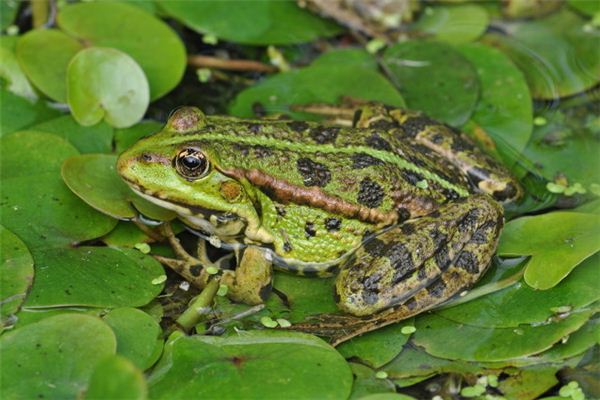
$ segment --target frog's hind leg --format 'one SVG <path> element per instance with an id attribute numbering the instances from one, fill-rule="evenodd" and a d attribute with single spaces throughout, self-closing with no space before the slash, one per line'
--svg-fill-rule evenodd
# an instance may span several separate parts
<path id="1" fill-rule="evenodd" d="M 336 299 L 341 310 L 355 316 L 321 316 L 318 322 L 298 325 L 301 330 L 330 337 L 335 344 L 361 334 L 412 316 L 439 305 L 474 284 L 485 271 L 494 253 L 503 219 L 502 208 L 487 195 L 475 195 L 470 197 L 445 204 L 437 212 L 421 218 L 410 220 L 375 237 L 365 244 L 343 267 L 336 281 Z"/>

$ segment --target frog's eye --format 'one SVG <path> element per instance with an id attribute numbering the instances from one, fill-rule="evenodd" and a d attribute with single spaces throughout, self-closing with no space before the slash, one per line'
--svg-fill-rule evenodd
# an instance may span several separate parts
<path id="1" fill-rule="evenodd" d="M 195 180 L 204 177 L 209 172 L 210 164 L 204 153 L 197 149 L 192 148 L 188 148 L 181 151 L 175 158 L 175 166 L 178 173 L 188 180 Z"/>

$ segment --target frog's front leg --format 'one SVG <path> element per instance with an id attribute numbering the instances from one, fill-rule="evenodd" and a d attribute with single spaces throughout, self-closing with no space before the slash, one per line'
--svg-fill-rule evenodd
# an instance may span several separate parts
<path id="1" fill-rule="evenodd" d="M 234 271 L 225 270 L 220 282 L 228 286 L 228 297 L 233 300 L 239 302 L 252 305 L 260 304 L 264 302 L 271 291 L 272 285 L 272 263 L 263 249 L 255 246 L 249 246 L 240 250 L 236 256 L 238 261 L 238 265 Z"/>
<path id="2" fill-rule="evenodd" d="M 339 308 L 352 316 L 321 316 L 318 322 L 298 325 L 297 329 L 329 337 L 336 344 L 361 334 L 412 316 L 439 305 L 474 284 L 485 271 L 495 251 L 499 233 L 503 224 L 503 211 L 500 205 L 487 195 L 475 195 L 470 197 L 451 202 L 441 206 L 438 211 L 427 216 L 407 221 L 372 238 L 343 265 L 336 281 L 336 298 Z"/>

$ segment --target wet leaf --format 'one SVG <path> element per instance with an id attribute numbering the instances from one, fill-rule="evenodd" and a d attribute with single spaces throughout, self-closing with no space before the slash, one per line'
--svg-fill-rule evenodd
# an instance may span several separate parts
<path id="1" fill-rule="evenodd" d="M 135 365 L 125 358 L 116 355 L 105 359 L 98 363 L 90 379 L 88 388 L 83 399 L 90 400 L 94 399 L 101 400 L 109 399 L 130 400 L 143 400 L 147 398 L 147 389 L 145 380 L 142 372 Z"/>
<path id="2" fill-rule="evenodd" d="M 105 154 L 74 155 L 63 162 L 62 175 L 65 182 L 71 190 L 91 206 L 98 210 L 115 218 L 124 219 L 130 219 L 136 217 L 139 210 L 149 217 L 156 220 L 169 220 L 174 218 L 174 213 L 154 205 L 136 195 L 120 177 L 116 171 L 117 156 Z"/>
<path id="3" fill-rule="evenodd" d="M 476 67 L 481 87 L 481 97 L 471 118 L 475 125 L 496 140 L 496 146 L 500 149 L 501 153 L 511 155 L 515 152 L 521 152 L 527 144 L 531 135 L 533 126 L 532 105 L 528 87 L 522 72 L 501 52 L 493 48 L 477 43 L 460 45 L 456 48 Z"/>
<path id="4" fill-rule="evenodd" d="M 347 363 L 334 349 L 316 337 L 299 333 L 271 331 L 248 331 L 235 336 L 224 338 L 205 336 L 178 337 L 169 343 L 163 357 L 149 378 L 150 394 L 152 398 L 162 398 L 177 399 L 195 397 L 228 399 L 247 398 L 280 398 L 283 392 L 286 397 L 297 399 L 332 399 L 347 398 L 350 393 L 352 382 L 352 375 Z"/>
<path id="5" fill-rule="evenodd" d="M 429 36 L 433 39 L 453 43 L 460 43 L 473 41 L 484 33 L 489 22 L 489 18 L 485 8 L 472 4 L 464 4 L 466 5 L 444 6 L 426 7 L 420 19 L 413 25 L 412 29 L 416 30 L 419 34 Z"/>
<path id="6" fill-rule="evenodd" d="M 538 399 L 540 395 L 546 392 L 558 383 L 556 376 L 557 368 L 541 367 L 533 369 L 526 369 L 520 370 L 518 374 L 511 376 L 499 382 L 498 389 L 509 399 L 516 399 L 531 400 Z"/>
<path id="7" fill-rule="evenodd" d="M 148 236 L 133 223 L 122 221 L 120 221 L 114 229 L 108 234 L 102 238 L 102 241 L 109 246 L 118 247 L 133 247 L 139 243 L 148 243 L 152 239 Z"/>
<path id="8" fill-rule="evenodd" d="M 122 52 L 114 49 L 93 47 L 81 51 L 74 57 L 69 65 L 67 73 L 68 102 L 74 117 L 79 123 L 86 126 L 93 125 L 104 119 L 111 125 L 117 127 L 125 127 L 130 126 L 139 121 L 145 113 L 149 102 L 149 86 L 143 71 L 133 58 Z"/>
<path id="9" fill-rule="evenodd" d="M 80 247 L 69 250 L 61 249 L 50 249 L 34 254 L 36 269 L 36 279 L 24 306 L 30 308 L 68 306 L 112 307 L 135 307 L 147 304 L 161 292 L 164 284 L 154 284 L 153 280 L 165 273 L 162 266 L 153 258 L 133 249 L 115 249 L 104 247 Z"/>
<path id="10" fill-rule="evenodd" d="M 457 322 L 474 326 L 503 328 L 514 327 L 527 323 L 542 323 L 552 316 L 560 313 L 561 307 L 565 308 L 565 313 L 584 307 L 600 299 L 600 294 L 597 289 L 597 278 L 600 273 L 600 256 L 594 256 L 585 261 L 566 278 L 552 289 L 542 291 L 533 289 L 523 282 L 518 283 L 502 290 L 463 304 L 435 312 L 440 316 Z"/>
<path id="11" fill-rule="evenodd" d="M 421 42 L 415 40 L 396 44 L 385 50 L 383 61 L 392 74 L 393 79 L 409 108 L 422 111 L 431 117 L 454 126 L 460 126 L 467 121 L 475 109 L 479 96 L 479 82 L 477 76 L 477 72 L 470 62 L 450 46 L 446 44 L 433 42 Z"/>
<path id="12" fill-rule="evenodd" d="M 0 288 L 2 289 L 0 301 L 0 331 L 14 323 L 11 318 L 19 309 L 26 297 L 28 291 L 32 283 L 34 274 L 33 265 L 33 259 L 26 246 L 18 237 L 4 227 L 0 225 Z"/>
<path id="13" fill-rule="evenodd" d="M 403 329 L 407 326 L 413 325 L 414 321 L 412 318 L 377 330 L 352 339 L 342 344 L 336 348 L 345 358 L 358 358 L 370 366 L 378 368 L 389 362 L 398 355 L 411 335 L 403 333 Z"/>
<path id="14" fill-rule="evenodd" d="M 597 44 L 598 40 L 598 33 L 592 29 L 584 29 L 586 21 L 577 15 L 564 8 L 560 11 L 540 20 L 516 23 L 508 27 L 509 37 L 497 34 L 489 34 L 484 37 L 484 42 L 500 49 L 506 53 L 524 73 L 534 98 L 550 100 L 575 94 L 583 91 L 595 85 L 600 80 L 600 48 Z"/>
<path id="15" fill-rule="evenodd" d="M 13 366 L 0 369 L 0 390 L 5 398 L 75 398 L 85 389 L 94 369 L 100 360 L 115 353 L 116 341 L 111 329 L 98 318 L 80 314 L 63 314 L 31 324 L 7 333 L 0 337 L 0 357 L 4 366 Z"/>
<path id="16" fill-rule="evenodd" d="M 553 212 L 531 217 L 524 217 L 510 221 L 503 230 L 498 250 L 498 255 L 509 256 L 527 255 L 532 256 L 526 267 L 524 278 L 528 285 L 536 289 L 548 289 L 554 286 L 568 275 L 577 265 L 600 249 L 598 238 L 600 234 L 600 215 L 569 212 Z"/>
<path id="17" fill-rule="evenodd" d="M 0 208 L 0 215 L 4 226 L 13 232 L 25 242 L 34 255 L 37 249 L 63 247 L 70 247 L 72 243 L 93 239 L 102 236 L 112 230 L 117 221 L 90 208 L 72 193 L 65 185 L 60 176 L 60 165 L 65 158 L 77 154 L 76 149 L 63 139 L 51 134 L 32 131 L 23 131 L 3 137 L 0 142 L 3 152 L 0 162 L 0 177 L 3 188 L 3 202 Z"/>
<path id="18" fill-rule="evenodd" d="M 103 319 L 113 330 L 117 339 L 117 353 L 128 359 L 138 368 L 144 370 L 152 366 L 159 359 L 163 345 L 163 341 L 159 338 L 162 332 L 160 327 L 156 321 L 149 315 L 142 311 L 135 308 L 117 308 L 108 313 Z"/>
<path id="19" fill-rule="evenodd" d="M 97 124 L 89 127 L 81 126 L 71 115 L 66 115 L 61 117 L 49 120 L 33 126 L 30 129 L 38 131 L 51 133 L 67 140 L 80 152 L 85 153 L 109 153 L 112 149 L 113 128 L 103 122 Z"/>
<path id="20" fill-rule="evenodd" d="M 221 39 L 238 43 L 258 45 L 304 43 L 322 36 L 331 36 L 340 32 L 341 28 L 332 22 L 318 17 L 300 8 L 291 1 L 275 1 L 259 0 L 251 2 L 236 0 L 226 2 L 216 1 L 188 2 L 159 0 L 159 5 L 168 15 L 180 21 L 191 29 L 206 35 L 213 35 Z"/>
<path id="21" fill-rule="evenodd" d="M 521 357 L 539 353 L 549 348 L 563 337 L 577 330 L 584 325 L 591 315 L 590 311 L 582 312 L 571 315 L 559 321 L 537 326 L 529 325 L 523 325 L 517 328 L 484 328 L 456 323 L 434 314 L 421 316 L 416 319 L 417 330 L 412 339 L 415 344 L 422 347 L 430 354 L 436 357 L 459 360 L 492 362 Z"/>
<path id="22" fill-rule="evenodd" d="M 18 37 L 14 36 L 8 36 L 2 35 L 0 38 L 0 78 L 6 82 L 6 88 L 11 92 L 19 96 L 24 97 L 34 102 L 38 97 L 35 91 L 27 79 L 17 59 L 15 52 L 16 44 Z"/>
<path id="23" fill-rule="evenodd" d="M 254 116 L 253 109 L 257 106 L 264 107 L 267 113 L 285 113 L 297 118 L 312 119 L 316 117 L 305 113 L 290 112 L 289 105 L 295 105 L 315 103 L 337 104 L 343 96 L 347 96 L 358 99 L 379 101 L 390 105 L 402 107 L 405 102 L 392 85 L 371 66 L 367 67 L 361 62 L 357 63 L 355 55 L 351 53 L 337 52 L 335 55 L 328 55 L 325 61 L 316 61 L 312 66 L 275 75 L 264 80 L 258 84 L 242 91 L 234 100 L 229 109 L 230 113 L 237 116 L 246 117 Z M 334 68 L 330 67 L 336 58 L 339 64 Z M 360 76 L 361 84 L 357 86 L 355 79 Z M 346 64 L 347 59 L 353 60 Z"/>
<path id="24" fill-rule="evenodd" d="M 354 382 L 349 400 L 354 400 L 361 399 L 368 395 L 378 393 L 395 393 L 395 388 L 393 383 L 387 379 L 379 379 L 375 377 L 375 371 L 368 367 L 358 363 L 350 362 L 349 364 L 355 377 Z"/>
<path id="25" fill-rule="evenodd" d="M 61 116 L 59 111 L 49 108 L 44 101 L 40 100 L 33 103 L 28 100 L 13 93 L 3 88 L 0 88 L 0 96 L 2 100 L 0 103 L 0 137 L 1 137 L 40 122 Z"/>
<path id="26" fill-rule="evenodd" d="M 142 69 L 148 81 L 151 99 L 155 100 L 167 93 L 177 85 L 181 79 L 186 65 L 186 55 L 184 46 L 177 34 L 164 22 L 139 8 L 128 4 L 104 1 L 105 2 L 88 2 L 71 4 L 61 9 L 58 15 L 58 26 L 68 34 L 85 42 L 92 46 L 107 47 L 117 49 L 133 58 Z M 132 73 L 128 68 L 122 66 L 117 68 L 118 76 L 125 76 L 133 80 Z M 90 75 L 82 77 L 85 81 Z M 126 84 L 125 79 L 120 85 Z"/>
<path id="27" fill-rule="evenodd" d="M 16 53 L 20 63 L 27 76 L 40 91 L 52 99 L 62 103 L 67 103 L 67 67 L 75 55 L 84 47 L 79 41 L 56 29 L 36 29 L 28 32 L 21 37 L 17 43 Z"/>

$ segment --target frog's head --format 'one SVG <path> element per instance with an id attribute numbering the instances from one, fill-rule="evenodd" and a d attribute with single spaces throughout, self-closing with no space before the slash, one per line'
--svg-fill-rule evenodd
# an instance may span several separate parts
<path id="1" fill-rule="evenodd" d="M 198 108 L 186 107 L 175 111 L 162 131 L 141 140 L 119 157 L 117 167 L 120 175 L 136 193 L 162 207 L 173 210 L 187 223 L 208 233 L 224 238 L 243 234 L 252 238 L 268 241 L 260 229 L 259 217 L 253 202 L 252 188 L 233 177 L 226 175 L 220 167 L 218 155 L 211 147 L 210 143 L 202 142 L 202 129 L 206 124 L 206 118 Z"/>

